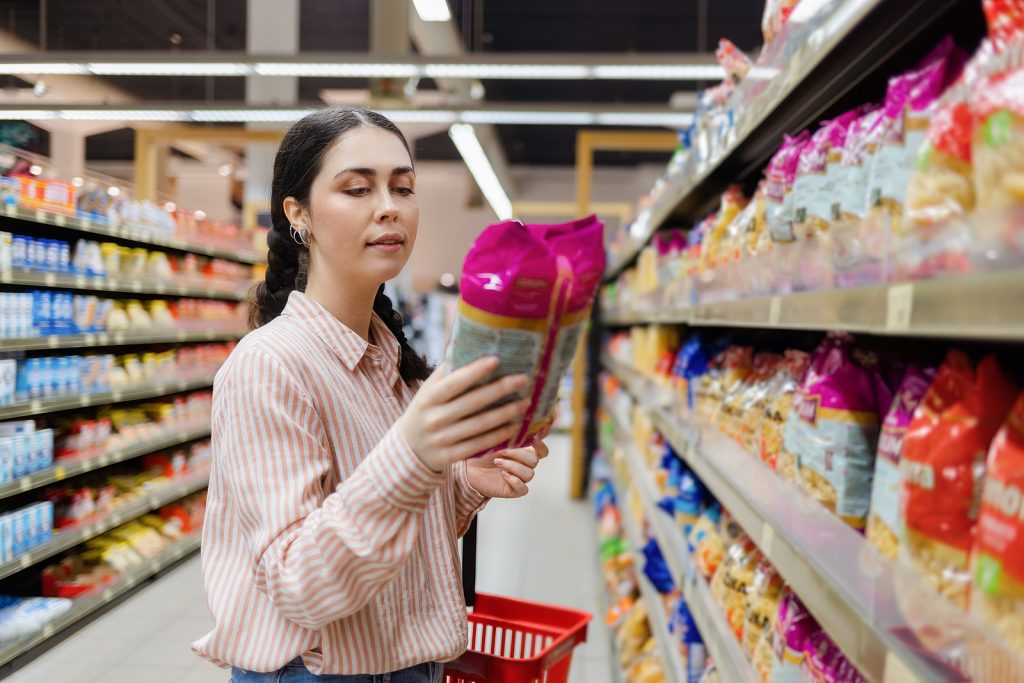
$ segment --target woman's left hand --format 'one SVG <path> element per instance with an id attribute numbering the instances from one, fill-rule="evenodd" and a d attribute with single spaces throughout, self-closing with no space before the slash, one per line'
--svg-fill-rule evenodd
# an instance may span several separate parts
<path id="1" fill-rule="evenodd" d="M 467 476 L 470 485 L 483 496 L 491 498 L 518 498 L 528 494 L 528 483 L 533 479 L 538 463 L 549 454 L 548 448 L 542 439 L 536 439 L 531 447 L 506 450 L 467 461 Z"/>

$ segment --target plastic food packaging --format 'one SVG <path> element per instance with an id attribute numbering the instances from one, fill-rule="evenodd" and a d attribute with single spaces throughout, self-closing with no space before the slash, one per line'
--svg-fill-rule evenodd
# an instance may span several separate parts
<path id="1" fill-rule="evenodd" d="M 827 634 L 822 630 L 811 636 L 805 643 L 805 656 L 802 664 L 805 680 L 826 683 L 868 683 L 847 659 Z"/>
<path id="2" fill-rule="evenodd" d="M 753 658 L 757 645 L 765 635 L 774 629 L 783 593 L 784 583 L 769 561 L 762 558 L 757 566 L 751 586 L 747 594 L 742 640 L 743 647 L 748 656 Z"/>
<path id="3" fill-rule="evenodd" d="M 718 61 L 725 70 L 728 78 L 737 83 L 743 79 L 749 71 L 752 65 L 750 59 L 734 44 L 726 38 L 720 38 L 715 54 Z"/>
<path id="4" fill-rule="evenodd" d="M 528 227 L 512 220 L 490 226 L 474 242 L 463 265 L 458 312 L 446 358 L 450 367 L 458 368 L 486 355 L 496 355 L 501 361 L 495 377 L 523 373 L 533 380 L 518 397 L 531 399 L 518 436 L 493 450 L 528 445 L 534 436 L 550 424 L 561 382 L 575 355 L 604 267 L 603 224 L 593 216 L 568 224 Z"/>
<path id="5" fill-rule="evenodd" d="M 805 657 L 806 647 L 813 636 L 821 631 L 820 626 L 803 605 L 793 591 L 787 588 L 780 605 L 775 627 L 773 654 L 770 680 L 774 683 L 784 683 L 801 681 L 801 666 Z"/>
<path id="6" fill-rule="evenodd" d="M 968 562 L 974 541 L 987 450 L 992 439 L 1008 414 L 1017 395 L 1017 387 L 1003 373 L 993 357 L 987 357 L 974 369 L 969 359 L 960 351 L 950 352 L 917 410 L 905 435 L 900 459 L 902 508 L 905 526 L 900 552 L 937 591 L 959 605 L 966 607 L 970 580 Z"/>
<path id="7" fill-rule="evenodd" d="M 729 625 L 738 641 L 742 642 L 748 596 L 753 584 L 757 567 L 761 559 L 760 553 L 751 539 L 744 534 L 728 549 L 724 560 L 715 574 L 711 583 L 712 594 L 722 607 Z"/>
<path id="8" fill-rule="evenodd" d="M 794 396 L 806 373 L 810 363 L 810 355 L 804 352 L 795 350 L 787 350 L 780 370 L 772 380 L 765 409 L 765 415 L 761 430 L 760 457 L 774 472 L 778 467 L 779 459 L 783 449 L 783 429 L 787 422 L 794 403 Z M 795 462 L 791 462 L 792 475 L 795 477 Z"/>
<path id="9" fill-rule="evenodd" d="M 719 526 L 721 519 L 721 507 L 716 503 L 711 503 L 694 525 L 689 536 L 689 545 L 695 561 L 695 566 L 704 578 L 710 578 L 717 570 L 723 558 L 725 550 L 725 545 L 719 530 Z"/>
<path id="10" fill-rule="evenodd" d="M 875 108 L 865 112 L 849 125 L 838 162 L 831 170 L 833 191 L 832 196 L 831 218 L 833 222 L 857 220 L 864 217 L 867 211 L 867 158 L 867 147 L 869 136 L 883 113 L 880 109 Z"/>
<path id="11" fill-rule="evenodd" d="M 765 171 L 765 217 L 772 239 L 777 242 L 791 242 L 794 238 L 792 192 L 802 151 L 812 138 L 808 131 L 802 131 L 799 135 L 792 137 L 786 136 L 780 148 L 771 159 Z"/>
<path id="12" fill-rule="evenodd" d="M 972 572 L 974 589 L 971 598 L 971 610 L 997 630 L 1017 653 L 1024 651 L 1024 513 L 1024 429 L 1024 394 L 1021 394 L 1006 421 L 991 445 L 986 464 L 986 478 L 982 494 Z"/>
<path id="13" fill-rule="evenodd" d="M 799 0 L 767 0 L 763 14 L 762 21 L 762 31 L 765 45 L 772 43 L 782 30 L 796 6 Z"/>
<path id="14" fill-rule="evenodd" d="M 859 529 L 864 527 L 870 502 L 871 486 L 880 420 L 876 393 L 877 381 L 870 371 L 854 358 L 849 336 L 832 334 L 819 346 L 819 354 L 810 367 L 787 424 L 786 450 L 798 457 L 799 480 L 803 489 L 849 525 Z"/>
<path id="15" fill-rule="evenodd" d="M 867 531 L 867 537 L 886 557 L 895 558 L 898 553 L 898 535 L 902 526 L 899 499 L 900 481 L 899 462 L 904 436 L 917 409 L 935 376 L 935 369 L 910 365 L 906 370 L 891 406 L 884 420 L 879 438 Z"/>
<path id="16" fill-rule="evenodd" d="M 827 229 L 831 222 L 833 197 L 832 189 L 828 173 L 830 163 L 834 166 L 840 161 L 848 130 L 853 122 L 860 116 L 860 110 L 852 110 L 828 121 L 824 121 L 801 152 L 792 192 L 794 205 L 793 227 L 797 237 L 810 238 Z"/>
<path id="17" fill-rule="evenodd" d="M 952 101 L 940 103 L 928 128 L 926 141 L 919 151 L 915 169 L 911 176 L 907 192 L 907 225 L 917 227 L 925 227 L 938 224 L 971 211 L 975 205 L 975 193 L 973 184 L 971 144 L 974 118 L 964 92 L 961 96 L 951 96 Z M 963 91 L 966 87 L 957 89 Z"/>
<path id="18" fill-rule="evenodd" d="M 975 88 L 974 111 L 978 121 L 973 144 L 974 184 L 979 209 L 996 209 L 1009 207 L 1024 202 L 1024 68 L 1019 67 L 986 78 Z"/>

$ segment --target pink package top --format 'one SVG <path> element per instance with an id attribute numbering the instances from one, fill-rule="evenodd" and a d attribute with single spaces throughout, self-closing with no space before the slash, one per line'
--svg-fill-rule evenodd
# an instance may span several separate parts
<path id="1" fill-rule="evenodd" d="M 862 164 L 864 160 L 864 154 L 870 132 L 882 115 L 882 109 L 875 107 L 858 117 L 850 126 L 847 132 L 840 163 L 844 166 L 857 166 Z"/>
<path id="2" fill-rule="evenodd" d="M 963 67 L 966 55 L 953 43 L 952 37 L 947 36 L 929 54 L 918 67 L 911 71 L 895 76 L 889 80 L 884 106 L 884 116 L 879 123 L 886 127 L 882 142 L 898 142 L 902 137 L 902 127 L 892 123 L 901 121 L 904 110 L 909 109 L 916 112 L 925 110 L 936 101 L 948 85 L 955 81 Z"/>
<path id="3" fill-rule="evenodd" d="M 791 188 L 796 176 L 799 160 L 804 147 L 809 143 L 811 136 L 809 132 L 805 130 L 796 136 L 785 136 L 783 143 L 770 161 L 765 170 L 765 197 L 776 202 L 782 202 L 787 191 Z"/>
<path id="4" fill-rule="evenodd" d="M 842 148 L 846 139 L 847 132 L 850 126 L 860 115 L 862 109 L 856 109 L 845 113 L 833 119 L 822 122 L 821 126 L 812 136 L 808 144 L 802 149 L 797 166 L 797 175 L 823 172 L 827 164 L 829 151 L 834 148 Z"/>
<path id="5" fill-rule="evenodd" d="M 812 636 L 821 631 L 818 623 L 806 609 L 793 591 L 788 590 L 779 607 L 776 624 L 775 652 L 777 657 L 782 659 L 783 649 L 796 653 L 804 653 L 807 645 Z"/>
<path id="6" fill-rule="evenodd" d="M 854 359 L 851 352 L 851 338 L 842 336 L 830 336 L 821 355 L 813 359 L 805 381 L 804 398 L 800 405 L 801 416 L 806 417 L 805 412 L 825 409 L 878 414 L 873 374 Z"/>
<path id="7" fill-rule="evenodd" d="M 548 318 L 558 275 L 558 265 L 551 259 L 549 250 L 543 239 L 517 221 L 507 221 L 489 226 L 484 230 L 471 247 L 465 260 L 460 285 L 460 296 L 471 306 L 491 314 L 536 319 Z"/>
<path id="8" fill-rule="evenodd" d="M 863 677 L 824 631 L 819 631 L 806 640 L 804 651 L 805 657 L 803 666 L 807 680 L 818 681 L 822 683 L 867 683 Z"/>
<path id="9" fill-rule="evenodd" d="M 568 313 L 573 314 L 587 309 L 592 303 L 605 268 L 605 253 L 603 247 L 604 224 L 594 216 L 572 223 L 573 229 L 559 232 L 550 231 L 547 241 L 549 247 L 555 255 L 569 264 L 573 273 L 573 283 L 569 293 L 566 309 Z"/>
<path id="10" fill-rule="evenodd" d="M 897 462 L 902 448 L 903 437 L 912 420 L 914 413 L 934 379 L 936 372 L 934 368 L 924 368 L 911 364 L 906 371 L 884 420 L 878 446 L 878 455 L 886 457 L 893 462 Z"/>

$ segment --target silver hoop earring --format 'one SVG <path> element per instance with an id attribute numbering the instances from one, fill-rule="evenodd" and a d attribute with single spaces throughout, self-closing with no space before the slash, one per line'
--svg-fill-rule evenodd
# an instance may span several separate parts
<path id="1" fill-rule="evenodd" d="M 293 240 L 300 245 L 308 248 L 310 245 L 310 236 L 307 228 L 296 229 L 293 224 L 290 228 L 290 233 Z"/>

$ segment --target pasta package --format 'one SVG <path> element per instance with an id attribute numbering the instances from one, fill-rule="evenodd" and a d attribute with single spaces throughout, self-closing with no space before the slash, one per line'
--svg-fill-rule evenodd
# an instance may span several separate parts
<path id="1" fill-rule="evenodd" d="M 975 91 L 974 111 L 978 122 L 973 142 L 974 184 L 979 209 L 996 209 L 1009 207 L 1024 202 L 1024 68 L 1017 68 L 985 78 Z"/>
<path id="2" fill-rule="evenodd" d="M 799 481 L 805 491 L 852 527 L 863 530 L 870 505 L 871 485 L 880 419 L 876 389 L 877 377 L 853 357 L 851 337 L 834 334 L 826 340 L 824 352 L 808 371 L 796 416 L 790 423 L 789 449 L 799 453 Z"/>
<path id="3" fill-rule="evenodd" d="M 765 218 L 770 235 L 775 242 L 790 242 L 794 240 L 793 225 L 793 187 L 802 151 L 810 140 L 810 132 L 802 131 L 798 136 L 785 136 L 784 141 L 765 169 Z"/>
<path id="4" fill-rule="evenodd" d="M 770 387 L 761 431 L 760 452 L 761 458 L 773 471 L 777 469 L 783 446 L 783 430 L 788 420 L 794 401 L 794 396 L 806 373 L 810 362 L 810 354 L 796 350 L 787 350 L 779 372 L 774 377 Z M 791 468 L 795 477 L 795 462 Z"/>
<path id="5" fill-rule="evenodd" d="M 986 478 L 982 495 L 972 573 L 974 590 L 971 599 L 971 610 L 994 627 L 1017 652 L 1024 650 L 1024 394 L 1020 394 L 1006 421 L 991 445 L 986 464 Z"/>
<path id="6" fill-rule="evenodd" d="M 725 559 L 713 578 L 711 585 L 712 594 L 723 608 L 728 623 L 738 641 L 742 641 L 745 621 L 748 595 L 752 588 L 757 567 L 762 558 L 756 546 L 750 538 L 744 534 L 728 549 Z"/>
<path id="7" fill-rule="evenodd" d="M 814 617 L 810 614 L 793 591 L 787 587 L 779 608 L 773 636 L 773 654 L 769 679 L 774 683 L 798 683 L 803 680 L 801 666 L 806 656 L 806 646 L 821 629 Z"/>
<path id="8" fill-rule="evenodd" d="M 846 657 L 825 631 L 821 630 L 811 636 L 805 643 L 805 655 L 802 666 L 806 680 L 825 683 L 867 683 L 867 681 Z"/>
<path id="9" fill-rule="evenodd" d="M 831 218 L 833 222 L 856 220 L 864 217 L 867 212 L 868 157 L 867 148 L 871 132 L 875 127 L 882 114 L 881 110 L 876 108 L 868 111 L 851 123 L 846 135 L 837 165 L 832 169 L 831 206 Z"/>
<path id="10" fill-rule="evenodd" d="M 794 229 L 797 236 L 806 237 L 827 229 L 831 221 L 832 209 L 832 197 L 828 174 L 830 162 L 834 167 L 840 160 L 849 127 L 859 116 L 859 110 L 847 112 L 832 120 L 824 121 L 801 152 L 793 188 L 794 204 Z"/>
<path id="11" fill-rule="evenodd" d="M 963 88 L 958 88 L 955 94 L 950 94 L 950 102 L 940 102 L 928 127 L 926 140 L 921 148 L 907 189 L 906 210 L 908 227 L 925 227 L 938 224 L 971 211 L 975 204 L 971 148 L 974 118 Z"/>
<path id="12" fill-rule="evenodd" d="M 550 425 L 561 381 L 576 353 L 605 264 L 602 223 L 593 216 L 570 223 L 526 226 L 513 220 L 489 226 L 472 245 L 463 265 L 458 310 L 446 359 L 449 367 L 458 368 L 490 354 L 500 358 L 495 377 L 522 373 L 532 380 L 517 398 L 529 398 L 530 403 L 517 436 L 493 450 L 529 445 L 535 435 Z"/>
<path id="13" fill-rule="evenodd" d="M 935 376 L 935 369 L 910 365 L 906 370 L 891 406 L 884 420 L 879 438 L 866 537 L 887 557 L 894 558 L 898 555 L 898 536 L 902 527 L 899 500 L 900 483 L 899 460 L 904 437 L 914 414 Z"/>
<path id="14" fill-rule="evenodd" d="M 762 559 L 758 565 L 747 598 L 742 636 L 742 644 L 748 656 L 753 657 L 758 644 L 765 635 L 774 629 L 782 596 L 784 584 L 781 578 L 768 560 Z"/>
<path id="15" fill-rule="evenodd" d="M 962 607 L 966 607 L 970 581 L 968 561 L 974 542 L 988 446 L 1012 407 L 1017 394 L 1017 387 L 1003 373 L 992 356 L 987 357 L 974 369 L 969 359 L 960 351 L 950 352 L 916 411 L 905 435 L 900 459 L 901 501 L 905 532 L 901 540 L 900 554 L 914 566 L 936 590 Z"/>

